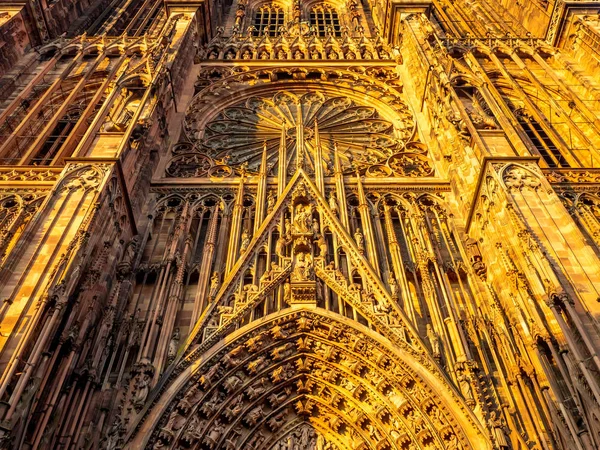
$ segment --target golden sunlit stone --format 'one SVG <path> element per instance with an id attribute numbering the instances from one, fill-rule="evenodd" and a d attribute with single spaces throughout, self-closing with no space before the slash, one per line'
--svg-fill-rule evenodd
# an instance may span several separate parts
<path id="1" fill-rule="evenodd" d="M 594 2 L 454 0 L 233 2 L 147 1 L 34 2 L 0 6 L 0 448 L 12 449 L 449 450 L 600 449 L 600 326 L 600 156 L 599 87 L 600 22 Z"/>

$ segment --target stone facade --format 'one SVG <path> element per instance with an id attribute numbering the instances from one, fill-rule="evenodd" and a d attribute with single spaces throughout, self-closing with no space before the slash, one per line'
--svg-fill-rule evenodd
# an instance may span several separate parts
<path id="1" fill-rule="evenodd" d="M 597 449 L 600 445 L 600 85 L 596 75 L 600 51 L 599 1 L 340 0 L 67 1 L 0 2 L 0 307 L 0 448 L 6 449 L 403 450 Z"/>

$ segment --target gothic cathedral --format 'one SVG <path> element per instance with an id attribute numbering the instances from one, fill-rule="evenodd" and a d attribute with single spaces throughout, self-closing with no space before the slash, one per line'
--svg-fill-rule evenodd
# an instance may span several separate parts
<path id="1" fill-rule="evenodd" d="M 0 0 L 0 449 L 123 450 L 596 450 L 600 444 L 600 0 Z"/>

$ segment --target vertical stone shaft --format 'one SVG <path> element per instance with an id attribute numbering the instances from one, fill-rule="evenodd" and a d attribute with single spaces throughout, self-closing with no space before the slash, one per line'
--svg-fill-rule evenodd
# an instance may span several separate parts
<path id="1" fill-rule="evenodd" d="M 208 285 L 211 275 L 211 269 L 216 245 L 217 235 L 217 227 L 219 215 L 219 208 L 216 204 L 212 209 L 208 229 L 206 241 L 203 247 L 201 268 L 199 272 L 199 277 L 197 290 L 195 295 L 194 306 L 191 321 L 192 327 L 196 323 L 206 305 L 206 298 Z"/>
<path id="2" fill-rule="evenodd" d="M 314 132 L 315 136 L 315 155 L 314 159 L 315 167 L 315 183 L 321 194 L 324 195 L 325 193 L 325 189 L 323 167 L 323 155 L 322 148 L 318 126 L 318 122 L 315 118 Z"/>
<path id="3" fill-rule="evenodd" d="M 339 213 L 342 224 L 348 229 L 349 224 L 348 213 L 345 189 L 344 182 L 343 171 L 337 148 L 337 145 L 334 144 L 334 170 L 336 189 L 336 195 Z"/>
<path id="4" fill-rule="evenodd" d="M 370 210 L 360 175 L 357 173 L 357 184 L 359 205 L 358 209 L 361 217 L 361 221 L 367 249 L 367 255 L 368 259 L 377 273 L 380 273 L 380 270 L 376 245 Z"/>
<path id="5" fill-rule="evenodd" d="M 232 213 L 232 222 L 226 261 L 225 274 L 223 275 L 227 276 L 231 270 L 238 257 L 238 253 L 240 246 L 240 236 L 242 225 L 243 202 L 244 194 L 244 175 L 240 176 L 240 181 Z"/>
<path id="6" fill-rule="evenodd" d="M 278 152 L 278 196 L 281 196 L 285 188 L 287 180 L 287 152 L 286 131 L 285 124 L 283 122 L 281 131 L 280 142 Z"/>
<path id="7" fill-rule="evenodd" d="M 265 211 L 267 188 L 267 175 L 268 170 L 267 163 L 267 146 L 265 141 L 263 148 L 262 158 L 259 173 L 257 186 L 256 203 L 254 226 L 254 233 L 256 233 L 263 221 L 265 216 Z"/>

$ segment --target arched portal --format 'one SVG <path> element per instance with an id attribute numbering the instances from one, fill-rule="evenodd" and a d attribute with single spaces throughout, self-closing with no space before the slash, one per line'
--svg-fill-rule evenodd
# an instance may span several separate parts
<path id="1" fill-rule="evenodd" d="M 172 375 L 166 387 L 142 415 L 142 421 L 125 448 L 264 449 L 340 449 L 485 449 L 490 447 L 472 414 L 446 381 L 436 377 L 409 353 L 401 350 L 381 335 L 354 321 L 312 305 L 294 305 L 244 326 L 218 342 L 198 360 L 181 361 L 181 373 Z"/>

